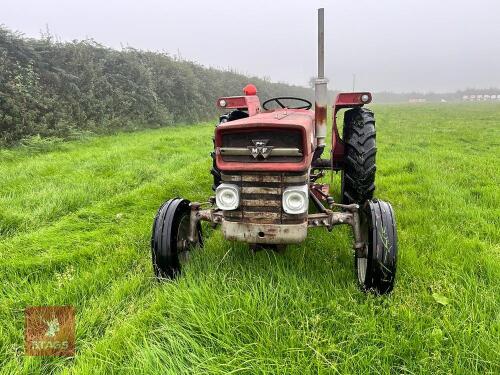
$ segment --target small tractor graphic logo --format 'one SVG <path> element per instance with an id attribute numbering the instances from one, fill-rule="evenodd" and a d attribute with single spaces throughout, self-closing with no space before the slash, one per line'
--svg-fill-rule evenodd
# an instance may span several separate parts
<path id="1" fill-rule="evenodd" d="M 268 140 L 252 140 L 252 141 L 254 145 L 252 146 L 248 146 L 248 148 L 255 159 L 259 156 L 261 156 L 265 159 L 269 156 L 272 151 L 273 147 L 266 144 L 270 141 Z"/>
<path id="2" fill-rule="evenodd" d="M 72 306 L 32 306 L 25 309 L 25 353 L 30 356 L 74 356 L 75 352 L 75 308 Z"/>
<path id="3" fill-rule="evenodd" d="M 57 318 L 55 316 L 53 319 L 49 321 L 45 321 L 45 322 L 47 325 L 47 330 L 45 334 L 45 336 L 50 337 L 55 337 L 58 332 L 59 332 L 60 328 L 59 322 Z"/>

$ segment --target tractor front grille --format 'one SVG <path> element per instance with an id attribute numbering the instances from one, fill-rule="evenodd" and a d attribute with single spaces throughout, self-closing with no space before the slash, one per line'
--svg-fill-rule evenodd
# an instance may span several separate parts
<path id="1" fill-rule="evenodd" d="M 298 173 L 279 173 L 235 172 L 230 174 L 222 173 L 222 182 L 236 185 L 240 187 L 240 205 L 237 210 L 224 211 L 224 217 L 227 221 L 251 223 L 274 224 L 297 224 L 302 223 L 307 220 L 307 213 L 296 215 L 286 214 L 282 208 L 282 196 L 285 189 L 290 186 L 296 186 L 308 184 L 308 178 L 307 173 L 302 172 Z"/>
<path id="2" fill-rule="evenodd" d="M 279 162 L 301 162 L 303 159 L 303 141 L 301 131 L 296 129 L 285 129 L 263 130 L 255 130 L 251 129 L 243 131 L 233 132 L 229 132 L 222 135 L 222 140 L 220 150 L 222 159 L 226 162 L 260 163 Z M 258 151 L 252 154 L 252 150 Z"/>

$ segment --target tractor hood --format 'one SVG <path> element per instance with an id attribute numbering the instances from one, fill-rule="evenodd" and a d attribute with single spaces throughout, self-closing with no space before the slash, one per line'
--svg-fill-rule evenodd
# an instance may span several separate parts
<path id="1" fill-rule="evenodd" d="M 312 156 L 315 145 L 314 130 L 314 112 L 309 110 L 299 110 L 288 109 L 262 113 L 245 118 L 220 124 L 215 131 L 216 161 L 218 169 L 225 171 L 303 171 L 309 169 L 312 161 Z"/>

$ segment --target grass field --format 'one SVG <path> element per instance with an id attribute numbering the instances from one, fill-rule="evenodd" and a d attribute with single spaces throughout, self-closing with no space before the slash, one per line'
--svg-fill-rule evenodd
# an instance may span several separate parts
<path id="1" fill-rule="evenodd" d="M 197 253 L 179 281 L 158 284 L 152 277 L 149 241 L 152 219 L 161 202 L 177 195 L 202 202 L 211 194 L 209 170 L 212 124 L 173 127 L 53 145 L 0 151 L 0 373 L 73 373 L 82 374 L 113 373 L 170 374 L 191 373 L 401 373 L 500 374 L 500 105 L 448 105 L 380 106 L 376 109 L 378 150 L 377 196 L 394 204 L 398 221 L 400 254 L 396 287 L 391 296 L 375 297 L 358 292 L 354 277 L 350 234 L 346 227 L 332 233 L 313 229 L 303 246 L 291 246 L 283 255 L 265 251 L 252 254 L 245 245 L 225 242 L 219 231 L 206 229 L 206 247 Z M 77 311 L 77 355 L 73 358 L 24 356 L 24 308 L 41 305 L 74 305 Z"/>

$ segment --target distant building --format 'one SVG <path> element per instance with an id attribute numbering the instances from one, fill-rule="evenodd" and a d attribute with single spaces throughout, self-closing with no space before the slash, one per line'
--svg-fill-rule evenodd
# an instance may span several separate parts
<path id="1" fill-rule="evenodd" d="M 478 101 L 491 101 L 500 100 L 500 93 L 495 93 L 497 94 L 479 94 L 463 95 L 462 98 L 463 101 L 473 101 L 471 102 Z"/>
<path id="2" fill-rule="evenodd" d="M 409 101 L 409 103 L 423 103 L 427 101 L 425 98 L 410 98 Z"/>

